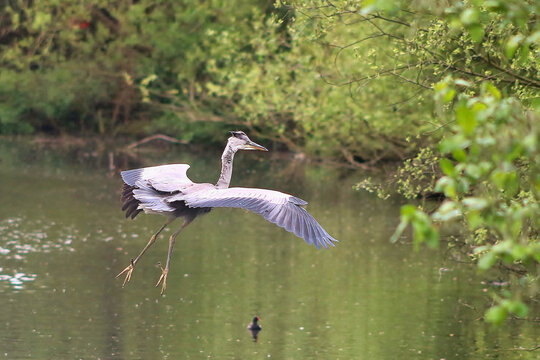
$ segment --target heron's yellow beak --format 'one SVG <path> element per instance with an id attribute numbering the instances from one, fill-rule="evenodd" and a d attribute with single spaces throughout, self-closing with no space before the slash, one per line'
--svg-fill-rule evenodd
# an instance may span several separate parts
<path id="1" fill-rule="evenodd" d="M 257 143 L 250 141 L 250 142 L 242 146 L 242 150 L 253 150 L 264 151 L 268 151 L 268 149 L 267 149 L 261 145 L 257 144 Z"/>

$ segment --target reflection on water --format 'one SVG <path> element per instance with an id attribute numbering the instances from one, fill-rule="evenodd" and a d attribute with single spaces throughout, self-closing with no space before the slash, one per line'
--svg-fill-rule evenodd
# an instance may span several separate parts
<path id="1" fill-rule="evenodd" d="M 258 337 L 259 333 L 261 330 L 262 329 L 249 329 L 248 331 L 250 332 L 254 342 L 256 342 L 258 341 Z"/>
<path id="2" fill-rule="evenodd" d="M 36 278 L 38 274 L 30 274 L 23 272 L 18 272 L 18 270 L 26 260 L 27 255 L 33 253 L 41 253 L 46 254 L 55 251 L 75 251 L 71 245 L 76 229 L 70 228 L 62 229 L 63 236 L 49 238 L 47 232 L 56 225 L 54 222 L 45 224 L 40 220 L 34 221 L 18 217 L 10 218 L 0 219 L 0 258 L 5 266 L 0 268 L 0 281 L 10 285 L 11 289 L 16 290 L 23 290 L 26 282 L 33 282 Z M 9 260 L 16 260 L 12 265 Z M 2 286 L 0 292 L 3 292 Z"/>
<path id="3" fill-rule="evenodd" d="M 218 209 L 197 220 L 177 238 L 165 297 L 154 286 L 161 272 L 156 263 L 166 261 L 167 238 L 175 228 L 168 229 L 142 259 L 125 288 L 115 276 L 145 244 L 164 218 L 146 215 L 132 221 L 124 219 L 119 203 L 120 178 L 109 176 L 108 160 L 70 158 L 61 152 L 0 141 L 0 324 L 5 331 L 0 332 L 1 357 L 12 359 L 71 359 L 75 358 L 126 359 L 244 359 L 248 358 L 299 359 L 470 359 L 483 358 L 518 359 L 536 358 L 536 352 L 518 350 L 537 346 L 538 325 L 529 321 L 511 321 L 498 330 L 481 322 L 482 312 L 490 301 L 487 285 L 494 280 L 477 275 L 475 267 L 447 258 L 444 253 L 424 249 L 416 254 L 410 244 L 391 244 L 387 241 L 396 223 L 400 204 L 380 201 L 370 195 L 349 190 L 359 178 L 340 177 L 338 171 L 295 163 L 289 159 L 272 159 L 270 154 L 238 154 L 233 184 L 276 189 L 292 193 L 310 202 L 308 209 L 330 233 L 340 240 L 334 249 L 319 251 L 248 211 Z M 133 167 L 171 162 L 191 162 L 190 177 L 199 182 L 215 181 L 219 171 L 219 154 L 210 157 L 191 154 L 186 147 L 172 149 Z M 256 313 L 264 319 L 264 332 L 259 333 L 256 343 L 245 325 Z"/>
<path id="4" fill-rule="evenodd" d="M 49 238 L 47 233 L 51 228 L 57 226 L 54 222 L 45 224 L 40 221 L 23 220 L 21 217 L 4 219 L 0 221 L 0 254 L 5 256 L 4 259 L 9 259 L 24 260 L 25 254 L 36 252 L 47 253 L 54 251 L 75 251 L 70 245 L 77 233 L 76 229 L 68 228 L 62 230 L 63 236 L 53 238 Z"/>
<path id="5" fill-rule="evenodd" d="M 16 274 L 11 275 L 2 273 L 4 269 L 0 267 L 0 281 L 5 281 L 9 282 L 13 289 L 14 290 L 21 290 L 25 287 L 23 287 L 24 282 L 33 281 L 35 280 L 36 276 L 36 274 L 15 273 Z"/>

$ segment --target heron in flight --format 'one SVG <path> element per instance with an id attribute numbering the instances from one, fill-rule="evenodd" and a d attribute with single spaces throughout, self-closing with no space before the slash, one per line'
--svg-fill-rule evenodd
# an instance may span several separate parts
<path id="1" fill-rule="evenodd" d="M 173 247 L 177 235 L 198 216 L 208 213 L 214 207 L 243 208 L 263 216 L 267 220 L 302 238 L 308 243 L 318 248 L 332 246 L 336 239 L 329 235 L 321 226 L 304 208 L 307 202 L 291 195 L 276 191 L 256 188 L 229 187 L 232 175 L 234 154 L 239 150 L 251 150 L 268 151 L 266 148 L 250 140 L 243 131 L 232 131 L 222 156 L 222 165 L 220 177 L 216 184 L 191 182 L 186 173 L 190 166 L 186 164 L 171 164 L 124 171 L 121 174 L 124 184 L 121 198 L 123 203 L 122 210 L 126 212 L 126 217 L 134 218 L 141 212 L 163 215 L 167 217 L 165 224 L 154 234 L 136 258 L 131 260 L 130 264 L 118 274 L 117 278 L 125 274 L 123 286 L 130 280 L 135 266 L 142 256 L 155 241 L 158 235 L 173 221 L 178 218 L 183 218 L 183 222 L 179 229 L 170 236 L 166 264 L 158 281 L 156 287 L 162 284 L 161 294 L 165 292 Z"/>

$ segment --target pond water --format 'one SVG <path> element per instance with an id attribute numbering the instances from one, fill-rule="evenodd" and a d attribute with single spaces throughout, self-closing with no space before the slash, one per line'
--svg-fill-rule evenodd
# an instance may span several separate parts
<path id="1" fill-rule="evenodd" d="M 268 153 L 241 153 L 236 158 L 232 185 L 271 188 L 291 193 L 310 202 L 308 209 L 339 243 L 331 250 L 319 250 L 252 213 L 238 209 L 216 209 L 192 223 L 177 239 L 165 296 L 154 286 L 161 272 L 157 264 L 166 260 L 168 229 L 138 263 L 126 288 L 115 276 L 134 258 L 165 219 L 154 215 L 140 215 L 134 220 L 126 220 L 119 206 L 121 182 L 117 171 L 110 171 L 108 153 L 97 150 L 52 149 L 42 145 L 2 139 L 0 147 L 0 358 L 15 359 L 458 359 L 537 359 L 539 351 L 528 351 L 538 343 L 538 324 L 529 321 L 511 320 L 498 329 L 485 324 L 481 318 L 490 297 L 489 279 L 477 273 L 475 267 L 449 256 L 444 250 L 414 249 L 408 241 L 391 245 L 388 240 L 398 220 L 399 202 L 379 200 L 371 194 L 352 191 L 351 186 L 363 176 L 293 161 L 292 157 Z M 167 148 L 164 152 L 143 153 L 117 160 L 123 169 L 172 162 L 193 164 L 188 173 L 194 182 L 215 182 L 219 169 L 219 151 L 210 155 L 197 153 L 187 146 Z M 245 326 L 258 314 L 263 328 L 255 341 Z"/>

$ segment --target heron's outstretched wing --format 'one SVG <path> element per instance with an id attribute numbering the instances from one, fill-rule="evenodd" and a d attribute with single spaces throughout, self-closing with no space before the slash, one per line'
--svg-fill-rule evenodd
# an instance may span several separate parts
<path id="1" fill-rule="evenodd" d="M 147 212 L 160 213 L 174 213 L 175 208 L 170 206 L 165 200 L 172 195 L 179 193 L 183 190 L 195 184 L 188 178 L 186 173 L 190 166 L 186 164 L 170 164 L 165 165 L 129 170 L 121 172 L 121 176 L 127 187 L 124 188 L 122 199 L 124 203 L 123 210 L 126 210 L 126 216 L 130 216 L 135 217 L 140 210 Z"/>
<path id="2" fill-rule="evenodd" d="M 197 191 L 191 192 L 188 190 L 184 195 L 177 195 L 190 207 L 226 207 L 243 208 L 261 215 L 267 220 L 293 233 L 299 237 L 304 239 L 308 244 L 313 244 L 319 249 L 321 245 L 326 248 L 330 245 L 334 246 L 333 242 L 338 241 L 328 234 L 321 226 L 302 206 L 308 204 L 303 200 L 295 197 L 291 195 L 271 190 L 252 188 L 233 188 L 223 189 L 205 189 L 205 191 Z"/>

